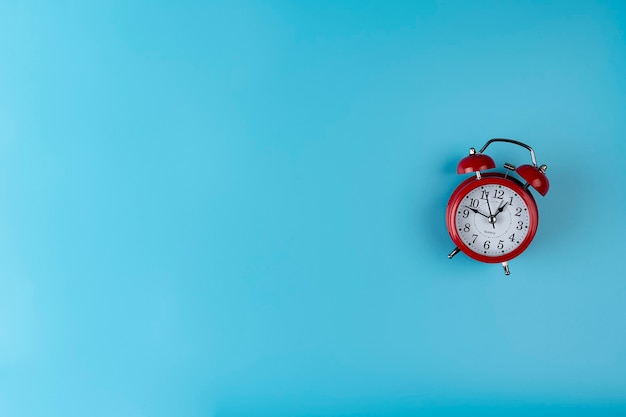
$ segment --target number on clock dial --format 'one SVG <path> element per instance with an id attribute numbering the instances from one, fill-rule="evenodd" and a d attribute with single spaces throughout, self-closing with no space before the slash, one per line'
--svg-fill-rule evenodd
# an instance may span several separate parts
<path id="1" fill-rule="evenodd" d="M 488 184 L 471 190 L 462 200 L 457 210 L 455 221 L 458 234 L 467 247 L 479 254 L 486 256 L 500 256 L 512 252 L 522 243 L 528 233 L 529 219 L 529 211 L 523 199 L 513 190 L 503 185 Z M 489 223 L 489 216 L 495 216 L 495 223 Z"/>

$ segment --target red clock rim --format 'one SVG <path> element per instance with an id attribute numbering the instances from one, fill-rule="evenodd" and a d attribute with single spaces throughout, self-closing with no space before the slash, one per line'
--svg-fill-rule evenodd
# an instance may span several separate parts
<path id="1" fill-rule="evenodd" d="M 466 180 L 459 185 L 451 195 L 447 208 L 446 221 L 449 234 L 456 246 L 464 253 L 471 258 L 486 263 L 499 263 L 508 261 L 518 256 L 528 248 L 536 233 L 538 225 L 538 212 L 536 203 L 532 195 L 528 191 L 524 189 L 522 184 L 514 178 L 509 177 L 505 178 L 503 173 L 487 173 L 482 175 L 481 180 L 473 177 Z M 516 192 L 523 200 L 529 210 L 529 229 L 527 235 L 519 246 L 514 250 L 507 254 L 495 257 L 482 255 L 475 252 L 468 248 L 459 235 L 454 223 L 456 212 L 464 196 L 473 190 L 487 184 L 491 184 L 502 185 L 510 188 Z"/>

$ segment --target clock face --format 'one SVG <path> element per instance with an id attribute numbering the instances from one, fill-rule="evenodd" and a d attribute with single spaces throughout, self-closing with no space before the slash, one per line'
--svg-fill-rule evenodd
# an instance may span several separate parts
<path id="1" fill-rule="evenodd" d="M 451 234 L 459 247 L 466 253 L 476 259 L 486 262 L 499 262 L 510 259 L 520 254 L 528 245 L 534 236 L 538 222 L 536 206 L 532 197 L 517 184 L 501 178 L 485 178 L 460 189 L 450 209 L 455 211 L 449 213 L 449 227 L 455 227 Z"/>

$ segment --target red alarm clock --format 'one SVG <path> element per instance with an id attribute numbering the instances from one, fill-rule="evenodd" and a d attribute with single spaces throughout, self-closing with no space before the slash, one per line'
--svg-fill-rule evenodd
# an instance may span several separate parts
<path id="1" fill-rule="evenodd" d="M 457 167 L 457 174 L 475 173 L 472 177 L 465 180 L 454 190 L 447 205 L 446 222 L 449 234 L 456 247 L 448 256 L 450 260 L 460 251 L 477 261 L 489 263 L 501 263 L 506 275 L 510 275 L 508 262 L 519 255 L 529 246 L 535 235 L 538 225 L 538 208 L 529 188 L 534 188 L 540 195 L 547 195 L 549 183 L 545 173 L 547 165 L 537 166 L 535 154 L 531 147 L 521 142 L 510 139 L 496 138 L 489 141 L 477 152 L 471 147 L 468 155 L 460 161 Z M 527 164 L 516 167 L 508 163 L 504 164 L 505 172 L 480 173 L 496 167 L 494 160 L 483 152 L 494 142 L 505 142 L 521 146 L 530 151 L 532 165 Z M 513 176 L 513 171 L 522 178 L 523 182 Z"/>

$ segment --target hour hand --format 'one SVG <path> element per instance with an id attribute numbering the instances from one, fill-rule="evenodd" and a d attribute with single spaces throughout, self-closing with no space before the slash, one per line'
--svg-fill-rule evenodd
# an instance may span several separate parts
<path id="1" fill-rule="evenodd" d="M 503 211 L 506 206 L 509 202 L 507 202 L 505 203 L 499 207 L 498 208 L 494 214 L 494 218 L 496 216 Z"/>
<path id="2" fill-rule="evenodd" d="M 474 213 L 479 214 L 487 218 L 491 217 L 482 213 L 477 209 L 473 207 L 468 206 L 466 205 L 465 207 L 473 211 Z"/>

